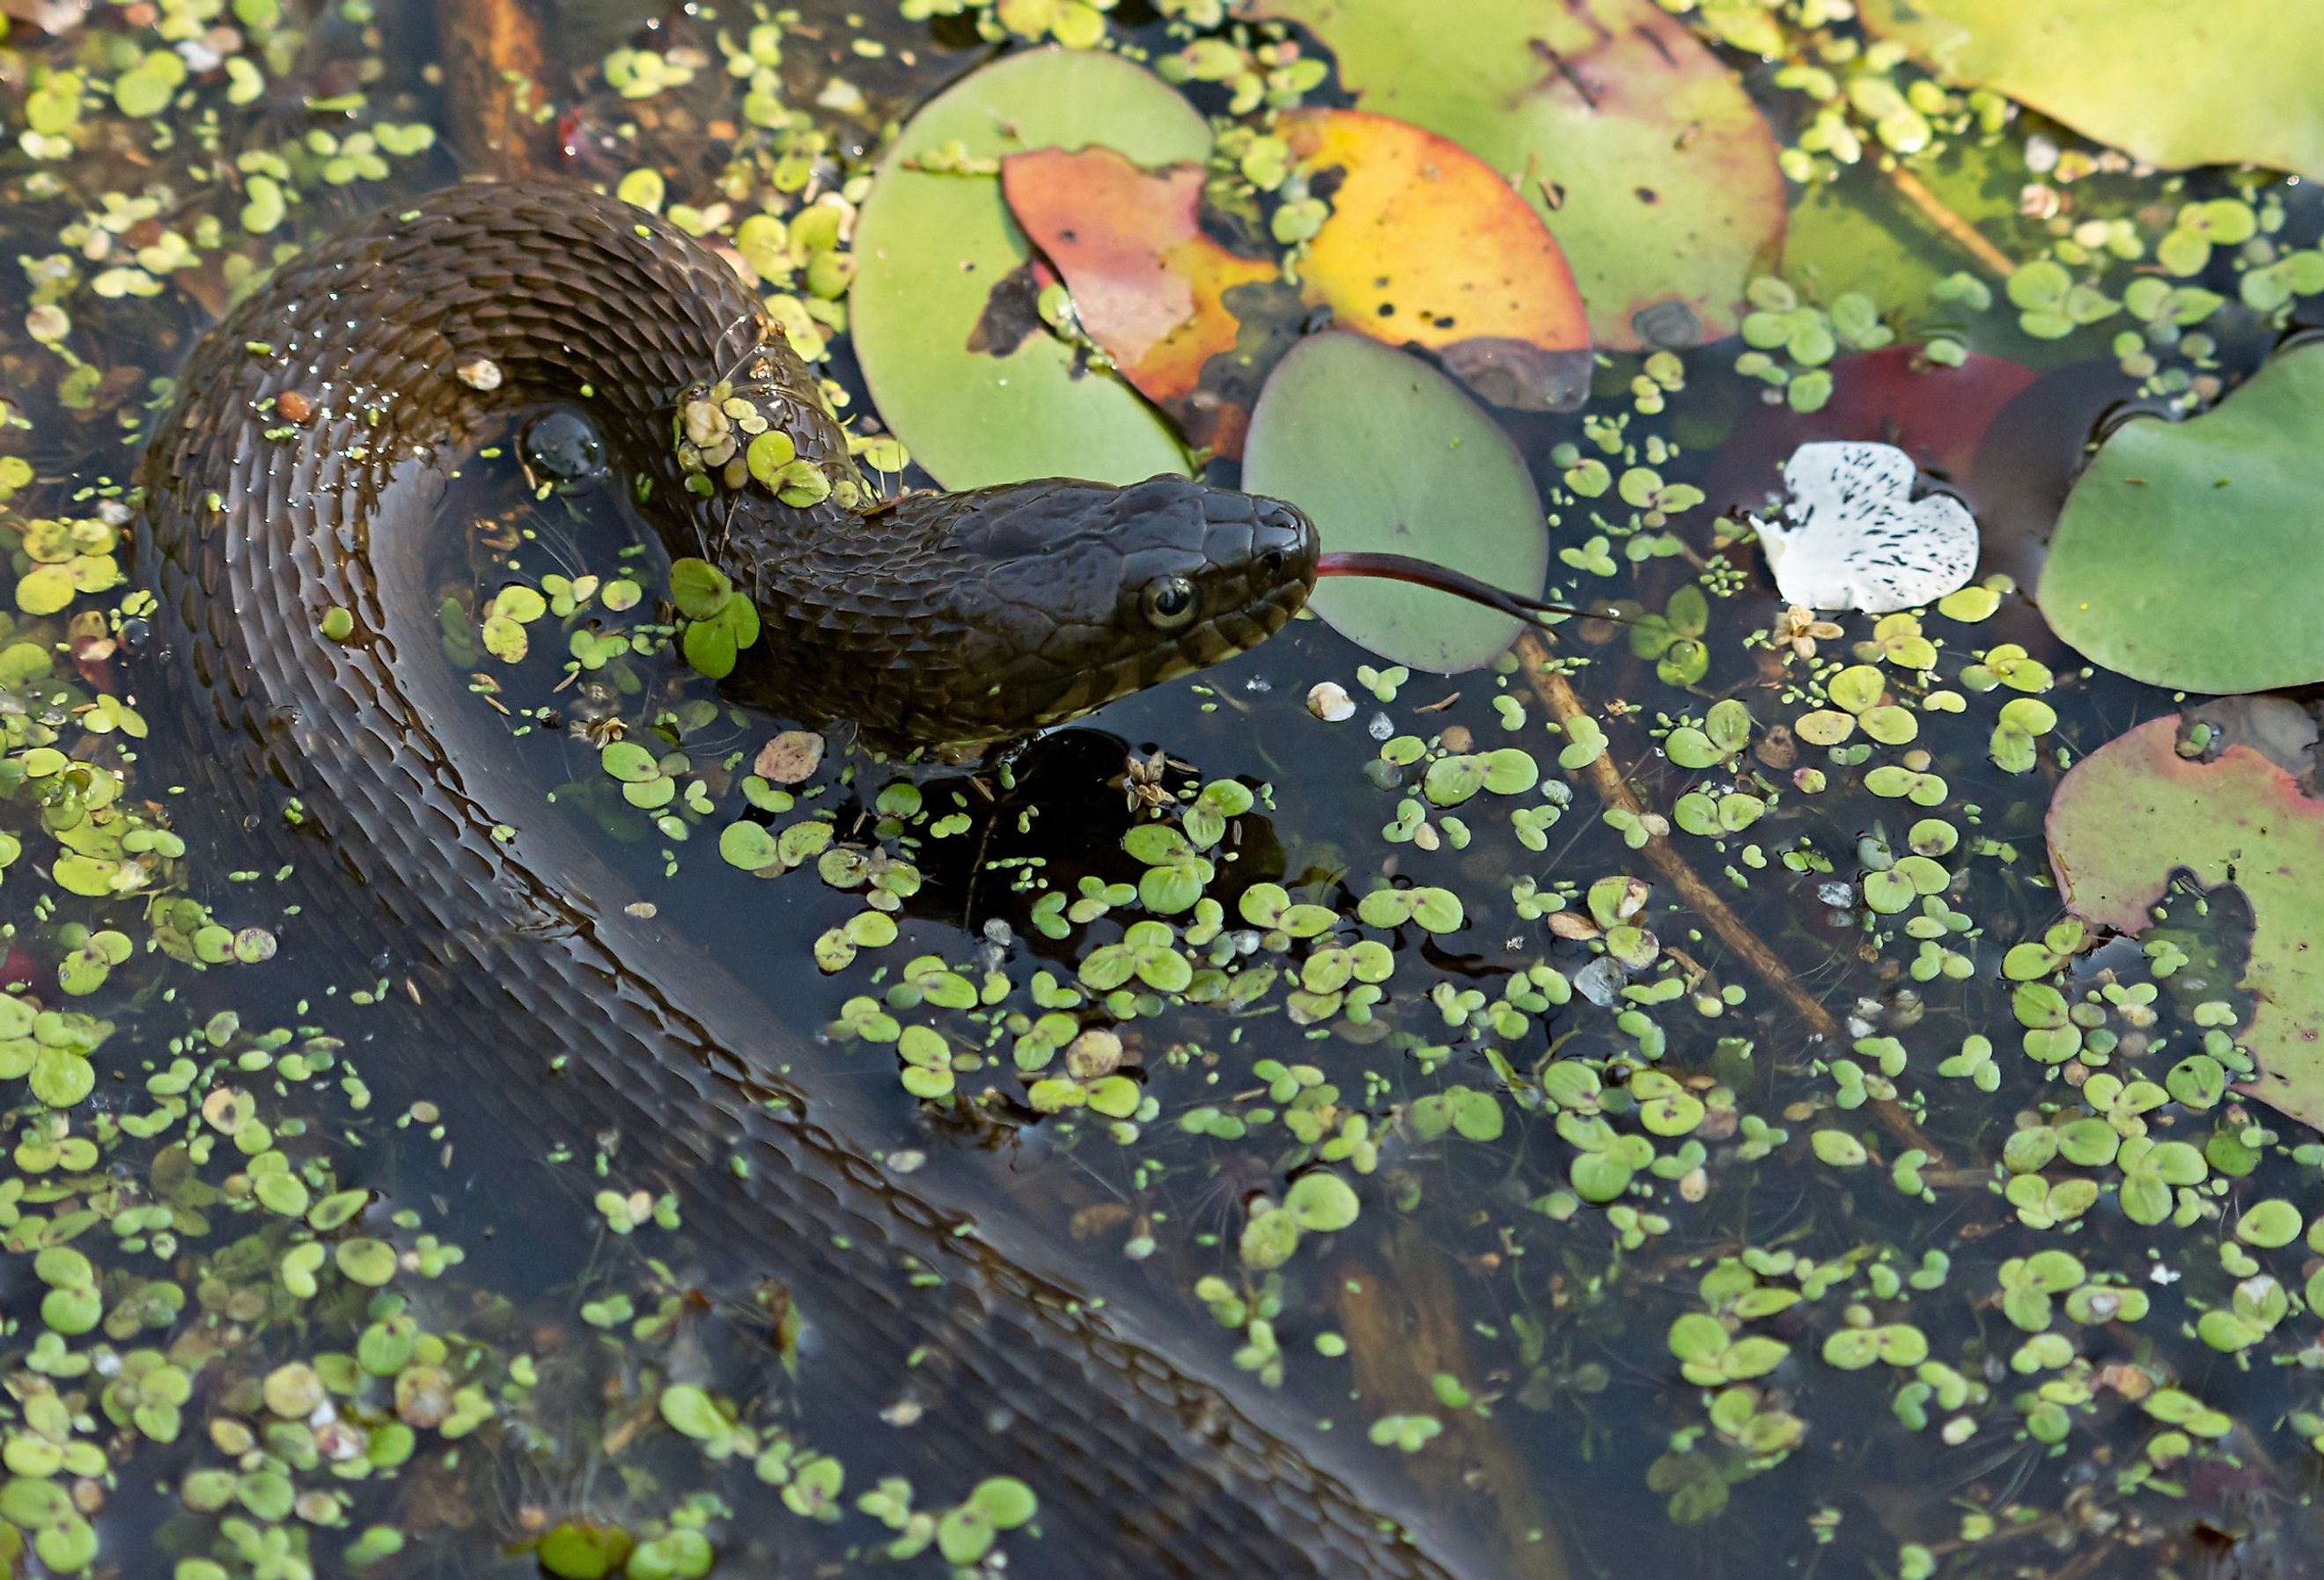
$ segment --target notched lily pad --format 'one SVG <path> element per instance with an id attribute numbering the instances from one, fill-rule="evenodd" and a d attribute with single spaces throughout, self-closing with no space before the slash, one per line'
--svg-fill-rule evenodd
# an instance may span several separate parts
<path id="1" fill-rule="evenodd" d="M 2291 774 L 2246 745 L 2230 745 L 2210 762 L 2180 755 L 2178 718 L 2171 716 L 2143 724 L 2080 761 L 2061 782 L 2046 818 L 2052 868 L 2068 909 L 2090 923 L 2133 935 L 2144 929 L 2175 872 L 2185 870 L 2207 886 L 2235 882 L 2251 907 L 2253 925 L 2248 967 L 2240 985 L 2256 1000 L 2253 1020 L 2238 1038 L 2258 1061 L 2259 1075 L 2236 1089 L 2313 1127 L 2324 1128 L 2324 965 L 2310 945 L 2324 932 L 2324 892 L 2312 875 L 2324 868 L 2324 803 L 2304 797 Z"/>
<path id="2" fill-rule="evenodd" d="M 1587 304 L 1594 342 L 1616 350 L 1700 344 L 1732 334 L 1739 320 L 1746 282 L 1780 253 L 1787 207 L 1775 139 L 1738 80 L 1681 22 L 1650 0 L 1472 0 L 1461 5 L 1358 5 L 1347 0 L 1239 0 L 1237 14 L 1300 22 L 1336 56 L 1341 80 L 1362 109 L 1393 115 L 1453 141 L 1512 179 L 1562 246 Z"/>
<path id="3" fill-rule="evenodd" d="M 2053 632 L 2089 658 L 2135 679 L 2173 688 L 2219 693 L 2264 690 L 2324 680 L 2324 345 L 2310 345 L 2277 356 L 2218 407 L 2181 423 L 2131 420 L 2110 435 L 2065 502 L 2038 586 L 2037 600 Z"/>
<path id="4" fill-rule="evenodd" d="M 1075 348 L 1046 330 L 1035 316 L 1031 252 L 1003 202 L 997 160 L 1031 149 L 1104 144 L 1145 167 L 1204 161 L 1212 143 L 1204 119 L 1159 79 L 1115 55 L 1044 49 L 1007 57 L 967 78 L 924 106 L 899 135 L 859 215 L 852 253 L 859 265 L 850 300 L 855 353 L 882 418 L 935 478 L 955 489 L 1060 474 L 1122 483 L 1187 469 L 1185 454 L 1163 420 L 1123 380 L 1089 369 Z"/>
<path id="5" fill-rule="evenodd" d="M 1539 497 L 1523 459 L 1498 425 L 1444 376 L 1416 358 L 1356 335 L 1334 332 L 1306 339 L 1277 366 L 1253 415 L 1243 479 L 1247 488 L 1298 504 L 1316 523 L 1328 551 L 1395 552 L 1429 559 L 1523 595 L 1539 596 L 1548 568 L 1548 538 Z M 1397 663 L 1449 673 L 1489 663 L 1513 642 L 1520 625 L 1513 617 L 1405 584 L 1341 578 L 1320 585 L 1309 605 L 1343 634 Z"/>

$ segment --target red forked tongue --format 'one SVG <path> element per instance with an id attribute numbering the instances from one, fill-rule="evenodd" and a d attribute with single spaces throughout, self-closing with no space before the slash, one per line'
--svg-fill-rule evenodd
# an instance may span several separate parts
<path id="1" fill-rule="evenodd" d="M 1363 552 L 1324 552 L 1318 557 L 1316 575 L 1320 577 L 1366 577 L 1403 581 L 1428 587 L 1495 609 L 1534 624 L 1542 614 L 1552 614 L 1605 619 L 1625 624 L 1636 623 L 1620 614 L 1530 597 L 1499 588 L 1457 571 L 1418 559 L 1399 554 Z"/>

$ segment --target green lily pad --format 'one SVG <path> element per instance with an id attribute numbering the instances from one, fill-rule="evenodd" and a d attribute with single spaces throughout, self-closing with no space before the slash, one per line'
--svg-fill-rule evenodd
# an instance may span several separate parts
<path id="1" fill-rule="evenodd" d="M 2232 744 L 2210 763 L 2181 757 L 2177 751 L 2178 718 L 2169 716 L 2145 723 L 2082 759 L 2061 781 L 2046 818 L 2052 864 L 2068 909 L 2089 922 L 2134 935 L 2144 928 L 2175 871 L 2185 868 L 2205 885 L 2236 882 L 2252 909 L 2253 929 L 2247 970 L 2240 985 L 2256 1000 L 2252 1022 L 2236 1038 L 2259 1062 L 2259 1075 L 2236 1089 L 2313 1127 L 2324 1127 L 2324 964 L 2310 946 L 2324 930 L 2324 893 L 2311 875 L 2324 867 L 2324 803 L 2304 798 L 2291 775 L 2250 747 Z"/>
<path id="2" fill-rule="evenodd" d="M 1305 339 L 1277 365 L 1254 410 L 1245 453 L 1244 486 L 1297 504 L 1315 522 L 1327 551 L 1395 552 L 1428 559 L 1523 595 L 1540 596 L 1550 559 L 1547 532 L 1538 494 L 1520 454 L 1489 416 L 1448 379 L 1415 357 L 1353 333 L 1333 332 Z M 1445 673 L 1482 666 L 1507 649 L 1521 627 L 1513 617 L 1409 584 L 1342 577 L 1320 584 L 1309 605 L 1344 635 L 1397 663 Z"/>
<path id="3" fill-rule="evenodd" d="M 2135 679 L 2173 688 L 2218 693 L 2264 690 L 2324 679 L 2324 624 L 2315 614 L 2324 600 L 2324 346 L 2310 346 L 2277 356 L 2218 408 L 2182 423 L 2133 420 L 2108 438 L 2065 503 L 2039 583 L 2038 602 L 2052 630 L 2089 658 Z"/>
<path id="4" fill-rule="evenodd" d="M 1349 0 L 1240 0 L 1238 14 L 1291 20 L 1306 25 L 1336 56 L 1341 79 L 1361 108 L 1398 117 L 1458 143 L 1516 180 L 1563 250 L 1587 306 L 1593 342 L 1612 350 L 1704 343 L 1735 332 L 1748 278 L 1772 265 L 1782 246 L 1787 205 L 1774 138 L 1738 79 L 1673 15 L 1651 0 L 1469 0 L 1462 5 L 1353 4 Z"/>
<path id="5" fill-rule="evenodd" d="M 925 106 L 899 136 L 857 217 L 851 312 L 856 356 L 882 418 L 922 465 L 946 487 L 965 488 L 1056 474 L 1122 483 L 1188 469 L 1185 452 L 1167 423 L 1120 378 L 1077 366 L 1078 355 L 1036 316 L 1030 247 L 1008 212 L 996 163 L 1001 156 L 1043 147 L 1109 146 L 1142 166 L 1206 160 L 1212 138 L 1203 117 L 1160 79 L 1115 55 L 1046 49 L 1010 56 L 972 75 Z"/>
<path id="6" fill-rule="evenodd" d="M 1866 0 L 1859 12 L 1868 29 L 1904 43 L 1950 81 L 1997 89 L 2140 159 L 2163 166 L 2247 162 L 2324 178 L 2324 114 L 2319 114 L 2316 84 L 2324 79 L 2324 31 L 2277 0 L 2217 0 L 2199 6 L 2118 0 L 2046 0 L 2031 7 L 2012 0 Z"/>

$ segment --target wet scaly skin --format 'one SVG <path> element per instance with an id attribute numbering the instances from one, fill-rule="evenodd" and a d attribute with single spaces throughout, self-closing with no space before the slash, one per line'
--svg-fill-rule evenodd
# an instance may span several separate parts
<path id="1" fill-rule="evenodd" d="M 497 411 L 544 397 L 582 401 L 673 551 L 708 557 L 755 598 L 768 629 L 740 681 L 798 717 L 850 716 L 877 737 L 973 752 L 1263 641 L 1296 613 L 1315 574 L 1314 531 L 1287 506 L 1167 479 L 1123 489 L 1056 481 L 875 505 L 805 369 L 720 259 L 651 216 L 572 187 L 456 188 L 385 213 L 286 264 L 200 346 L 144 464 L 137 568 L 158 595 L 157 637 L 134 679 L 181 722 L 190 805 L 265 817 L 291 795 L 336 859 L 300 861 L 301 959 L 333 980 L 370 981 L 384 947 L 403 986 L 393 1033 L 398 1077 L 458 1095 L 476 1133 L 575 1141 L 617 1132 L 622 1185 L 678 1191 L 690 1244 L 724 1278 L 779 1280 L 804 1320 L 805 1391 L 862 1420 L 908 1388 L 925 1413 L 917 1429 L 880 1437 L 880 1465 L 956 1497 L 965 1474 L 1018 1475 L 1038 1493 L 1043 1538 L 1010 1540 L 1012 1575 L 1374 1579 L 1485 1573 L 1436 1559 L 1396 1521 L 1413 1513 L 1348 1485 L 1340 1447 L 1270 1400 L 1245 1400 L 1215 1343 L 1175 1335 L 1176 1317 L 1092 1313 L 1041 1243 L 995 1209 L 956 1234 L 963 1208 L 908 1191 L 848 1138 L 875 1122 L 861 1085 L 807 1091 L 779 1072 L 825 1065 L 823 1051 L 631 908 L 623 881 L 545 819 L 499 764 L 507 743 L 441 662 L 420 569 L 440 474 Z M 782 432 L 829 495 L 787 506 L 733 462 L 707 413 L 685 414 L 724 375 L 752 420 Z"/>

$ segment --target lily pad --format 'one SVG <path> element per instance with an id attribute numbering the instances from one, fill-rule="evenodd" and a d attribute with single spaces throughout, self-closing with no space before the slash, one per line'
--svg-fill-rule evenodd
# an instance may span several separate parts
<path id="1" fill-rule="evenodd" d="M 1189 441 L 1231 457 L 1240 456 L 1248 422 L 1248 399 L 1202 388 L 1215 357 L 1235 365 L 1241 315 L 1226 300 L 1237 288 L 1281 281 L 1272 260 L 1240 257 L 1204 233 L 1198 212 L 1205 171 L 1193 163 L 1148 172 L 1110 148 L 1068 151 L 1052 147 L 1012 155 L 1003 164 L 1003 188 L 1012 216 L 1065 280 L 1084 331 L 1112 356 L 1121 375 L 1176 420 Z M 1236 368 L 1243 382 L 1255 390 L 1247 369 Z"/>
<path id="2" fill-rule="evenodd" d="M 2061 896 L 2071 912 L 2091 923 L 2133 935 L 2144 929 L 2175 872 L 2185 870 L 2207 886 L 2235 882 L 2250 906 L 2253 921 L 2248 966 L 2240 985 L 2256 1001 L 2253 1019 L 2237 1038 L 2260 1065 L 2257 1077 L 2236 1089 L 2313 1127 L 2324 1128 L 2324 964 L 2310 943 L 2324 932 L 2324 893 L 2311 875 L 2324 867 L 2324 803 L 2303 797 L 2292 775 L 2247 745 L 2232 744 L 2209 763 L 2179 755 L 2176 716 L 2144 723 L 2084 758 L 2061 781 L 2046 818 L 2051 860 Z"/>
<path id="3" fill-rule="evenodd" d="M 1031 249 L 1006 210 L 996 162 L 1001 155 L 1050 146 L 1075 149 L 1101 143 L 1147 167 L 1204 160 L 1212 139 L 1204 119 L 1175 91 L 1143 69 L 1112 55 L 1044 49 L 1008 57 L 966 78 L 923 107 L 899 135 L 859 214 L 853 247 L 858 269 L 850 300 L 855 354 L 884 420 L 936 480 L 954 489 L 1059 474 L 1120 483 L 1187 469 L 1185 453 L 1166 423 L 1124 381 L 1082 366 L 1080 356 L 1038 319 Z"/>
<path id="4" fill-rule="evenodd" d="M 1866 0 L 1860 13 L 1867 28 L 1903 43 L 1950 82 L 1995 88 L 2140 159 L 2163 166 L 2249 162 L 2324 179 L 2324 113 L 2319 113 L 2316 84 L 2324 79 L 2324 32 L 2311 14 L 2273 0 L 2215 0 L 2198 7 L 2155 0 L 2046 0 L 2032 7 L 2012 0 Z"/>
<path id="5" fill-rule="evenodd" d="M 2053 632 L 2096 662 L 2153 685 L 2213 693 L 2256 691 L 2324 680 L 2324 346 L 2308 346 L 2276 357 L 2216 409 L 2181 423 L 2135 420 L 2110 435 L 2066 500 L 2039 583 L 2037 600 Z"/>
<path id="6" fill-rule="evenodd" d="M 1278 365 L 1253 412 L 1243 480 L 1250 490 L 1297 504 L 1315 522 L 1328 551 L 1394 552 L 1429 559 L 1525 596 L 1540 596 L 1549 564 L 1548 537 L 1539 497 L 1523 458 L 1492 419 L 1448 379 L 1420 360 L 1360 336 L 1334 332 L 1306 339 Z M 1521 626 L 1513 617 L 1406 584 L 1341 578 L 1321 584 L 1308 605 L 1343 634 L 1397 663 L 1443 672 L 1480 667 L 1507 650 Z"/>
<path id="7" fill-rule="evenodd" d="M 1146 171 L 1110 149 L 1032 151 L 1006 159 L 1002 183 L 1012 216 L 1067 283 L 1081 328 L 1113 357 L 1121 375 L 1176 420 L 1189 441 L 1231 457 L 1241 456 L 1251 399 L 1315 307 L 1329 310 L 1338 324 L 1388 344 L 1422 346 L 1494 404 L 1526 410 L 1569 410 L 1587 396 L 1591 364 L 1587 316 L 1563 255 L 1536 215 L 1493 169 L 1450 141 L 1385 115 L 1322 109 L 1284 116 L 1277 131 L 1314 176 L 1333 180 L 1332 208 L 1290 281 L 1273 258 L 1243 257 L 1213 239 L 1200 209 L 1206 173 L 1194 164 Z"/>
<path id="8" fill-rule="evenodd" d="M 1318 171 L 1339 171 L 1330 217 L 1311 240 L 1301 270 L 1309 300 L 1331 307 L 1338 322 L 1390 345 L 1416 345 L 1431 351 L 1474 392 L 1497 406 L 1532 411 L 1573 409 L 1589 394 L 1591 337 L 1584 302 L 1562 250 L 1542 221 L 1491 166 L 1449 140 L 1388 116 L 1355 111 L 1314 110 L 1285 115 L 1277 129 L 1295 155 Z"/>
<path id="9" fill-rule="evenodd" d="M 1611 350 L 1699 344 L 1735 332 L 1748 280 L 1772 264 L 1781 248 L 1787 207 L 1775 140 L 1737 78 L 1675 18 L 1651 0 L 1473 0 L 1459 5 L 1360 4 L 1353 0 L 1239 0 L 1237 14 L 1304 23 L 1336 57 L 1341 80 L 1363 109 L 1392 115 L 1452 140 L 1512 179 L 1562 246 L 1587 304 L 1593 341 Z"/>

